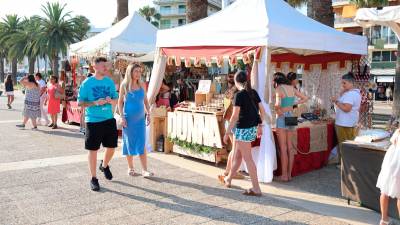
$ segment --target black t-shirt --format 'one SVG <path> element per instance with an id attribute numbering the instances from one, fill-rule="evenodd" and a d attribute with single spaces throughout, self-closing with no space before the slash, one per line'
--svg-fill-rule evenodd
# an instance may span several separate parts
<path id="1" fill-rule="evenodd" d="M 252 98 L 251 96 L 247 91 L 243 89 L 243 90 L 239 91 L 235 94 L 233 102 L 234 106 L 236 106 L 240 107 L 239 119 L 237 122 L 236 127 L 239 128 L 250 128 L 258 125 L 261 121 L 259 114 L 259 109 L 258 105 L 261 101 L 261 100 L 257 92 L 253 89 L 251 90 Z"/>
<path id="2" fill-rule="evenodd" d="M 11 82 L 6 82 L 5 85 L 5 90 L 6 92 L 10 92 L 14 91 L 13 84 L 12 80 Z"/>

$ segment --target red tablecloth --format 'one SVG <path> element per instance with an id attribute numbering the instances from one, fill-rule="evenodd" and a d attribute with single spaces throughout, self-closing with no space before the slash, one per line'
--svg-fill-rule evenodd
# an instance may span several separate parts
<path id="1" fill-rule="evenodd" d="M 72 122 L 80 124 L 81 120 L 81 118 L 82 112 L 81 107 L 78 106 L 78 102 L 76 101 L 67 101 L 66 108 L 67 110 L 68 122 Z"/>
<path id="2" fill-rule="evenodd" d="M 335 131 L 333 122 L 326 124 L 327 134 L 327 144 L 328 148 L 324 151 L 318 152 L 314 152 L 310 153 L 310 127 L 297 128 L 297 146 L 298 150 L 302 152 L 295 155 L 294 163 L 292 172 L 292 176 L 296 176 L 324 167 L 328 162 L 330 153 L 337 143 L 336 138 Z M 280 175 L 281 173 L 280 162 L 278 142 L 275 131 L 274 133 L 277 150 L 277 156 L 278 168 L 275 172 L 275 175 Z"/>

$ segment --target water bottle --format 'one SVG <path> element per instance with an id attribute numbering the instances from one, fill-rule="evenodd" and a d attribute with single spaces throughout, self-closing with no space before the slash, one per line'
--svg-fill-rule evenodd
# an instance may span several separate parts
<path id="1" fill-rule="evenodd" d="M 157 141 L 156 146 L 157 146 L 156 148 L 158 152 L 164 152 L 164 136 L 162 135 L 161 134 Z"/>

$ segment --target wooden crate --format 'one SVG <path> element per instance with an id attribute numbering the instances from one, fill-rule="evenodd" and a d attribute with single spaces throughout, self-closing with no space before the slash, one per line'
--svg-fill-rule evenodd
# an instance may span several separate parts
<path id="1" fill-rule="evenodd" d="M 168 141 L 167 126 L 168 121 L 166 116 L 164 117 L 152 116 L 151 119 L 151 123 L 150 127 L 151 129 L 151 133 L 150 137 L 152 146 L 153 146 L 153 150 L 156 151 L 156 144 L 158 139 L 162 134 L 164 137 L 164 153 L 170 153 L 172 150 L 172 143 Z"/>

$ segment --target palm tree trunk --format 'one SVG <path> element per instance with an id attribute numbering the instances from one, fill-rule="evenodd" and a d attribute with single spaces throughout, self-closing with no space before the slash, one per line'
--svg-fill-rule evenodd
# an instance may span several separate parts
<path id="1" fill-rule="evenodd" d="M 48 64 L 47 60 L 47 56 L 44 56 L 44 58 L 45 68 L 43 69 L 45 69 L 44 74 L 47 74 L 48 73 L 47 68 L 47 64 Z"/>
<path id="2" fill-rule="evenodd" d="M 35 64 L 36 59 L 34 58 L 28 58 L 29 70 L 29 74 L 34 74 Z"/>
<path id="3" fill-rule="evenodd" d="M 331 27 L 334 27 L 334 14 L 332 6 L 332 0 L 307 0 L 307 16 L 319 22 Z"/>
<path id="4" fill-rule="evenodd" d="M 396 68 L 395 80 L 394 89 L 394 96 L 392 108 L 392 114 L 394 118 L 399 118 L 400 114 L 400 57 L 399 53 L 397 57 Z M 398 41 L 398 48 L 397 52 L 400 52 L 400 41 Z"/>
<path id="5" fill-rule="evenodd" d="M 13 80 L 16 80 L 17 74 L 17 68 L 18 62 L 16 58 L 13 58 L 11 64 L 12 64 L 11 66 L 12 76 Z"/>
<path id="6" fill-rule="evenodd" d="M 37 72 L 40 72 L 40 57 L 36 57 L 37 63 Z"/>
<path id="7" fill-rule="evenodd" d="M 5 77 L 4 66 L 5 68 L 4 58 L 2 57 L 0 57 L 0 82 L 4 82 Z"/>
<path id="8" fill-rule="evenodd" d="M 59 64 L 59 60 L 58 60 L 59 58 L 57 54 L 55 53 L 53 53 L 51 61 L 52 67 L 52 69 L 53 75 L 58 77 Z"/>
<path id="9" fill-rule="evenodd" d="M 117 0 L 117 22 L 121 21 L 124 18 L 129 15 L 128 2 L 128 0 Z"/>
<path id="10" fill-rule="evenodd" d="M 208 1 L 206 0 L 187 0 L 187 12 L 186 17 L 187 23 L 190 23 L 207 17 L 208 11 Z"/>

